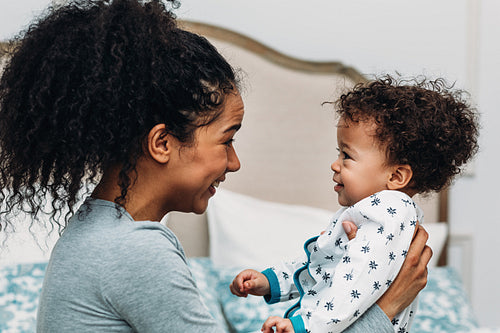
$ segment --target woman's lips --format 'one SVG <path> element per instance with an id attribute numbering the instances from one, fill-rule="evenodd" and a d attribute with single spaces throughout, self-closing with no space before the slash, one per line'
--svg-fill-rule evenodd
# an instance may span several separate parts
<path id="1" fill-rule="evenodd" d="M 218 181 L 215 181 L 210 185 L 209 190 L 210 194 L 213 195 L 216 193 L 216 188 L 218 188 L 219 184 L 223 181 L 216 180 Z"/>
<path id="2" fill-rule="evenodd" d="M 216 193 L 216 189 L 212 184 L 209 188 L 209 192 L 212 196 L 213 195 Z"/>

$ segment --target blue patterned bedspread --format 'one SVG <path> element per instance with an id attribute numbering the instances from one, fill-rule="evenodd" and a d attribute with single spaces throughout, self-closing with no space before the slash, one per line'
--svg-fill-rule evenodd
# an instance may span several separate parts
<path id="1" fill-rule="evenodd" d="M 230 294 L 228 284 L 240 269 L 215 269 L 208 258 L 190 258 L 189 262 L 193 275 L 199 287 L 201 296 L 205 304 L 214 317 L 219 321 L 227 332 L 250 332 L 259 331 L 264 320 L 270 315 L 282 315 L 290 304 L 283 303 L 272 305 L 268 305 L 259 297 L 238 298 Z M 419 300 L 419 308 L 411 331 L 416 333 L 468 332 L 477 326 L 469 301 L 462 284 L 456 272 L 448 267 L 430 268 L 427 287 L 421 292 Z M 0 333 L 14 333 L 35 332 L 36 322 L 36 310 L 46 264 L 42 263 L 5 266 L 0 267 Z"/>

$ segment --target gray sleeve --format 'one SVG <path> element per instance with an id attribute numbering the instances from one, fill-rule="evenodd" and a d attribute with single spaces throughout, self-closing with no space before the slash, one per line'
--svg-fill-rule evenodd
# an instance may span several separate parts
<path id="1" fill-rule="evenodd" d="M 391 322 L 387 316 L 375 302 L 359 319 L 357 319 L 354 323 L 344 330 L 344 332 L 351 333 L 394 333 L 394 328 Z"/>
<path id="2" fill-rule="evenodd" d="M 151 232 L 145 242 L 128 249 L 127 262 L 112 266 L 115 272 L 109 272 L 113 276 L 104 288 L 103 293 L 107 303 L 111 305 L 118 317 L 124 319 L 136 332 L 223 332 L 202 302 L 197 287 L 185 260 L 184 254 L 163 237 L 152 237 Z"/>

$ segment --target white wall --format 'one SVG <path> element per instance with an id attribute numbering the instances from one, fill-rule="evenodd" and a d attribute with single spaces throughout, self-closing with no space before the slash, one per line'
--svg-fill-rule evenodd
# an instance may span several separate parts
<path id="1" fill-rule="evenodd" d="M 498 314 L 500 307 L 500 285 L 497 280 L 500 274 L 497 244 L 499 240 L 498 236 L 500 232 L 500 218 L 496 213 L 496 208 L 500 207 L 500 200 L 497 192 L 500 184 L 496 169 L 500 164 L 499 149 L 500 137 L 500 114 L 498 109 L 500 104 L 500 89 L 497 81 L 500 76 L 500 23 L 498 19 L 500 15 L 500 2 L 493 0 L 483 0 L 481 4 L 479 30 L 476 96 L 482 116 L 482 127 L 480 145 L 482 150 L 475 163 L 475 177 L 462 179 L 455 185 L 451 194 L 450 219 L 452 223 L 453 231 L 457 233 L 474 233 L 473 246 L 473 278 L 472 299 L 475 312 L 483 325 L 495 325 L 500 326 L 500 318 Z"/>
<path id="2" fill-rule="evenodd" d="M 410 75 L 444 76 L 471 91 L 482 115 L 481 151 L 473 165 L 473 175 L 459 179 L 450 191 L 450 219 L 452 234 L 472 233 L 473 285 L 471 296 L 475 312 L 482 326 L 500 326 L 500 285 L 497 281 L 500 274 L 496 243 L 500 233 L 500 218 L 495 213 L 495 208 L 500 206 L 500 200 L 493 193 L 500 185 L 493 168 L 499 165 L 500 115 L 497 111 L 500 95 L 497 80 L 500 76 L 500 3 L 496 0 L 415 0 L 352 0 L 348 1 L 332 0 L 259 0 L 245 1 L 223 0 L 183 0 L 181 8 L 177 12 L 179 17 L 221 25 L 248 35 L 289 55 L 310 60 L 336 60 L 355 67 L 365 74 L 399 73 Z M 11 37 L 29 22 L 30 17 L 48 4 L 50 0 L 26 0 L 20 1 L 0 0 L 0 40 Z"/>
<path id="3" fill-rule="evenodd" d="M 24 0 L 20 1 L 6 0 L 0 0 L 0 42 L 14 36 L 22 29 L 26 28 L 34 16 L 38 16 L 51 2 L 50 0 Z"/>

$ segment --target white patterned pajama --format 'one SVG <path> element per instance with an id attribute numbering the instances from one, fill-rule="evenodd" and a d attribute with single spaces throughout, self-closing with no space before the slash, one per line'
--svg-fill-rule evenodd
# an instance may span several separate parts
<path id="1" fill-rule="evenodd" d="M 398 273 L 406 256 L 415 228 L 417 221 L 423 222 L 422 211 L 409 196 L 399 191 L 382 191 L 362 200 L 350 207 L 345 207 L 337 211 L 324 234 L 307 240 L 304 246 L 306 256 L 295 261 L 267 269 L 263 272 L 269 280 L 271 287 L 271 293 L 265 297 L 268 304 L 298 298 L 298 302 L 287 311 L 285 316 L 292 321 L 295 332 L 340 332 L 350 325 L 375 303 L 388 288 Z M 417 306 L 417 300 L 394 318 L 393 323 L 395 332 L 402 333 L 408 332 Z M 357 236 L 349 242 L 343 228 L 341 222 L 346 220 L 354 222 L 358 227 Z"/>

